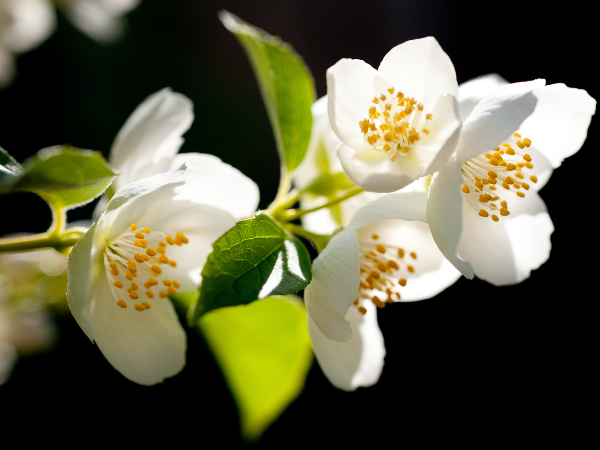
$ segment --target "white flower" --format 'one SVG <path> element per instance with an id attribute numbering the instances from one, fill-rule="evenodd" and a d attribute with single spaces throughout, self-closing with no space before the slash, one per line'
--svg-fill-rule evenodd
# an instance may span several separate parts
<path id="1" fill-rule="evenodd" d="M 342 59 L 327 71 L 329 120 L 334 131 L 342 143 L 337 150 L 342 166 L 350 178 L 359 186 L 368 191 L 377 192 L 391 192 L 401 189 L 420 177 L 433 174 L 447 162 L 456 145 L 461 125 L 456 99 L 458 88 L 454 67 L 435 39 L 431 37 L 404 43 L 392 49 L 384 58 L 377 70 L 360 60 Z"/>
<path id="2" fill-rule="evenodd" d="M 52 5 L 46 0 L 0 0 L 0 88 L 11 82 L 15 71 L 13 55 L 25 52 L 34 48 L 44 41 L 52 32 L 56 24 L 56 18 Z"/>
<path id="3" fill-rule="evenodd" d="M 334 236 L 313 264 L 313 279 L 305 292 L 305 301 L 309 314 L 309 329 L 316 357 L 326 376 L 337 388 L 352 391 L 359 386 L 369 386 L 377 381 L 382 370 L 385 350 L 375 313 L 377 307 L 382 308 L 388 303 L 419 300 L 432 297 L 455 282 L 460 275 L 438 250 L 426 223 L 426 192 L 406 192 L 387 195 L 364 206 L 353 217 L 348 227 Z"/>
<path id="4" fill-rule="evenodd" d="M 66 15 L 75 26 L 92 38 L 100 42 L 110 42 L 119 39 L 123 34 L 125 22 L 122 17 L 140 4 L 140 0 L 59 0 L 59 4 L 64 10 Z"/>
<path id="5" fill-rule="evenodd" d="M 109 161 L 120 173 L 113 183 L 112 188 L 115 192 L 130 183 L 156 174 L 174 170 L 189 160 L 192 164 L 197 153 L 176 155 L 184 141 L 182 136 L 190 127 L 194 119 L 192 102 L 184 95 L 172 92 L 170 88 L 165 88 L 151 95 L 140 104 L 129 117 L 118 133 L 113 143 L 109 156 Z"/>
<path id="6" fill-rule="evenodd" d="M 430 187 L 427 216 L 435 240 L 443 254 L 468 278 L 476 276 L 496 285 L 515 284 L 525 279 L 549 257 L 550 239 L 553 227 L 544 203 L 537 193 L 547 182 L 553 170 L 559 166 L 563 159 L 577 152 L 584 142 L 596 102 L 583 90 L 569 88 L 562 84 L 546 86 L 544 80 L 503 85 L 503 80 L 496 76 L 488 76 L 468 82 L 460 92 L 466 92 L 466 100 L 461 108 L 467 114 L 454 159 L 434 176 Z M 479 99 L 476 107 L 471 107 Z"/>
<path id="7" fill-rule="evenodd" d="M 46 304 L 64 300 L 66 288 L 66 257 L 51 249 L 43 250 L 0 254 L 0 385 L 8 379 L 12 367 L 19 355 L 38 353 L 51 348 L 56 341 L 57 329 L 50 316 L 44 308 Z"/>
<path id="8" fill-rule="evenodd" d="M 254 214 L 258 201 L 258 189 L 254 183 L 238 171 L 212 155 L 200 155 L 197 168 L 186 167 L 131 183 L 116 193 L 99 219 L 74 247 L 69 257 L 69 275 L 68 300 L 72 313 L 87 336 L 96 343 L 110 363 L 126 377 L 140 384 L 152 385 L 178 373 L 185 364 L 186 336 L 167 297 L 169 293 L 195 291 L 200 280 L 200 272 L 213 242 L 239 219 Z"/>

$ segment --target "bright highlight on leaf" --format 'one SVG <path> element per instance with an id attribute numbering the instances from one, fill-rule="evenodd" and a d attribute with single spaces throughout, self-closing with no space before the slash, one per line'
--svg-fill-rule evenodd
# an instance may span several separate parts
<path id="1" fill-rule="evenodd" d="M 312 361 L 312 350 L 307 328 L 305 310 L 301 303 L 293 298 L 282 298 L 271 297 L 247 305 L 220 309 L 203 316 L 199 322 L 199 327 L 214 355 L 234 396 L 239 409 L 242 435 L 248 440 L 256 440 L 265 430 L 300 393 L 304 385 L 304 381 Z"/>
<path id="2" fill-rule="evenodd" d="M 218 308 L 245 304 L 272 295 L 283 295 L 297 292 L 307 286 L 311 279 L 310 258 L 307 250 L 299 240 L 290 238 L 280 226 L 267 214 L 260 214 L 252 218 L 239 222 L 216 241 L 213 245 L 213 249 L 202 271 L 202 280 L 198 302 L 190 309 L 189 318 L 195 323 L 202 314 Z"/>
<path id="3" fill-rule="evenodd" d="M 236 36 L 244 48 L 252 64 L 273 129 L 277 146 L 282 162 L 288 172 L 292 172 L 302 162 L 308 147 L 312 125 L 311 105 L 315 100 L 315 91 L 312 76 L 301 58 L 290 45 L 243 21 L 229 12 L 222 11 L 219 16 L 226 28 Z"/>
<path id="4" fill-rule="evenodd" d="M 3 191 L 6 186 L 10 186 L 10 184 L 16 180 L 16 178 L 21 171 L 22 167 L 10 154 L 0 147 L 0 192 Z"/>
<path id="5" fill-rule="evenodd" d="M 108 164 L 99 152 L 78 149 L 68 146 L 57 146 L 43 149 L 24 163 L 22 172 L 11 188 L 15 190 L 34 192 L 56 208 L 67 209 L 86 204 L 103 193 L 117 174 Z"/>

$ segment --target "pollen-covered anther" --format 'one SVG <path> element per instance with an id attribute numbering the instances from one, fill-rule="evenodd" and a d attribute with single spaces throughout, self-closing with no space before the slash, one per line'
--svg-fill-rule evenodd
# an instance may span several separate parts
<path id="1" fill-rule="evenodd" d="M 172 282 L 170 280 L 166 279 L 164 279 L 163 282 L 164 285 L 167 286 L 171 286 Z"/>
<path id="2" fill-rule="evenodd" d="M 156 265 L 152 265 L 154 266 L 151 266 L 150 270 L 154 273 L 158 275 L 162 273 L 162 269 Z"/>
<path id="3" fill-rule="evenodd" d="M 130 291 L 129 293 L 129 297 L 133 300 L 135 300 L 139 298 L 139 294 L 135 291 Z"/>
<path id="4" fill-rule="evenodd" d="M 119 289 L 121 289 L 124 285 L 121 281 L 117 280 L 113 282 L 114 286 L 118 288 Z"/>
<path id="5" fill-rule="evenodd" d="M 117 305 L 122 308 L 125 309 L 127 308 L 127 304 L 124 300 L 120 299 L 117 301 Z"/>
<path id="6" fill-rule="evenodd" d="M 143 305 L 145 309 L 150 309 L 151 307 L 151 305 L 147 302 L 145 301 L 141 303 L 142 307 Z"/>
<path id="7" fill-rule="evenodd" d="M 159 291 L 159 294 L 158 294 L 161 299 L 163 299 L 167 297 L 167 293 L 163 291 Z"/>
<path id="8" fill-rule="evenodd" d="M 136 237 L 134 238 L 141 240 L 145 238 L 145 237 L 144 233 L 143 233 L 139 231 L 137 231 L 134 236 Z"/>
<path id="9" fill-rule="evenodd" d="M 146 250 L 146 254 L 151 257 L 154 257 L 157 253 L 154 249 L 150 248 L 147 248 Z"/>
<path id="10" fill-rule="evenodd" d="M 139 304 L 134 304 L 134 307 L 136 310 L 141 312 L 146 310 L 146 309 L 143 305 Z"/>
<path id="11" fill-rule="evenodd" d="M 164 264 L 168 264 L 170 260 L 168 258 L 165 254 L 161 254 L 159 258 L 158 259 L 159 262 Z"/>

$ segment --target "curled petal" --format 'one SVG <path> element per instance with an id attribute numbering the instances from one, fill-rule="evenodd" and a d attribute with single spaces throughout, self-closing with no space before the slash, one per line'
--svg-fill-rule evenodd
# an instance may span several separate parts
<path id="1" fill-rule="evenodd" d="M 467 119 L 475 107 L 481 100 L 483 98 L 495 89 L 509 83 L 497 74 L 488 74 L 470 80 L 459 85 L 459 92 L 458 96 L 461 115 L 463 121 Z"/>

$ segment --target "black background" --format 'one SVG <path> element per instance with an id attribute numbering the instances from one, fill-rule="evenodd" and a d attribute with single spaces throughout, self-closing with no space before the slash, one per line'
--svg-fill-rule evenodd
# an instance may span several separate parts
<path id="1" fill-rule="evenodd" d="M 406 40 L 434 35 L 454 62 L 459 83 L 495 71 L 511 82 L 540 78 L 587 90 L 595 99 L 599 96 L 595 63 L 598 41 L 589 12 L 564 5 L 551 10 L 519 3 L 436 1 L 241 1 L 146 0 L 129 16 L 130 26 L 126 38 L 117 45 L 102 46 L 85 37 L 60 16 L 57 30 L 47 42 L 18 58 L 18 77 L 11 87 L 0 92 L 0 145 L 21 161 L 43 147 L 66 143 L 107 153 L 115 134 L 135 107 L 150 94 L 168 85 L 189 97 L 195 104 L 195 119 L 182 150 L 213 153 L 254 179 L 261 189 L 261 207 L 266 207 L 275 195 L 278 181 L 278 159 L 269 123 L 250 65 L 240 45 L 218 21 L 217 12 L 224 8 L 292 44 L 304 58 L 314 76 L 319 97 L 326 93 L 325 70 L 343 57 L 362 59 L 375 67 L 392 47 Z M 593 121 L 583 150 L 563 163 L 541 193 L 555 225 L 551 258 L 524 283 L 499 289 L 481 281 L 462 279 L 432 300 L 389 307 L 378 315 L 387 346 L 386 366 L 378 385 L 349 394 L 332 388 L 315 362 L 308 376 L 305 391 L 264 435 L 259 445 L 313 444 L 344 445 L 390 442 L 397 446 L 416 439 L 423 447 L 435 439 L 463 443 L 518 442 L 537 443 L 542 439 L 574 441 L 592 423 L 582 408 L 588 401 L 592 363 L 592 306 L 598 300 L 596 260 L 598 249 L 594 215 L 598 128 Z M 235 406 L 215 362 L 200 337 L 190 335 L 187 367 L 177 376 L 151 389 L 131 383 L 114 370 L 69 317 L 60 319 L 61 339 L 58 348 L 46 354 L 19 360 L 11 379 L 0 389 L 1 435 L 19 437 L 25 442 L 57 440 L 69 444 L 72 433 L 85 432 L 86 441 L 72 441 L 76 446 L 105 441 L 114 444 L 155 442 L 162 437 L 171 445 L 240 444 Z M 20 231 L 41 232 L 50 224 L 50 214 L 42 201 L 30 194 L 3 196 L 0 234 Z M 71 221 L 91 216 L 92 205 L 70 212 Z"/>

